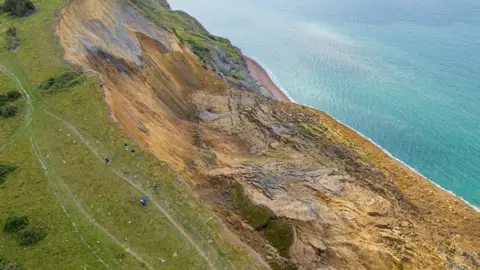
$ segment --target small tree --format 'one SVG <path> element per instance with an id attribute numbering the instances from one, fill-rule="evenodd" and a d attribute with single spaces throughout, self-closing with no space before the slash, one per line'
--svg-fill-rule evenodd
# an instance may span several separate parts
<path id="1" fill-rule="evenodd" d="M 0 112 L 3 117 L 11 117 L 15 116 L 18 112 L 18 108 L 14 105 L 6 105 Z"/>
<path id="2" fill-rule="evenodd" d="M 28 228 L 19 233 L 20 245 L 29 245 L 34 244 L 42 240 L 46 237 L 47 234 L 42 229 L 36 228 Z"/>
<path id="3" fill-rule="evenodd" d="M 6 232 L 10 233 L 17 232 L 26 227 L 27 224 L 28 226 L 28 218 L 25 216 L 11 216 L 8 218 L 3 230 Z"/>
<path id="4" fill-rule="evenodd" d="M 18 91 L 14 90 L 7 92 L 7 97 L 9 101 L 14 101 L 20 98 L 21 97 L 21 93 Z"/>
<path id="5" fill-rule="evenodd" d="M 9 262 L 1 258 L 0 259 L 0 270 L 20 270 L 21 268 L 19 264 L 13 262 Z"/>
<path id="6" fill-rule="evenodd" d="M 15 15 L 21 17 L 25 16 L 29 10 L 33 10 L 36 8 L 30 0 L 5 0 L 4 7 L 4 11 L 10 12 Z"/>
<path id="7" fill-rule="evenodd" d="M 8 97 L 6 95 L 0 94 L 0 107 L 4 105 L 8 102 Z"/>
<path id="8" fill-rule="evenodd" d="M 16 27 L 9 27 L 5 33 L 5 48 L 10 51 L 15 49 L 20 46 L 20 40 L 17 34 L 17 30 Z"/>
<path id="9" fill-rule="evenodd" d="M 0 184 L 2 184 L 4 182 L 7 175 L 16 170 L 17 167 L 13 165 L 10 165 L 0 164 Z"/>

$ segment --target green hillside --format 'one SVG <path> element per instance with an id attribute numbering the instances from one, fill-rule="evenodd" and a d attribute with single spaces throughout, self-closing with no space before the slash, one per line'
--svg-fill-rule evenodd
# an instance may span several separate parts
<path id="1" fill-rule="evenodd" d="M 17 263 L 24 269 L 184 269 L 188 268 L 207 269 L 248 268 L 252 260 L 245 250 L 232 243 L 208 208 L 197 200 L 167 163 L 159 161 L 147 149 L 142 149 L 123 134 L 118 125 L 109 118 L 109 112 L 97 79 L 93 74 L 74 72 L 75 76 L 65 76 L 74 69 L 64 60 L 54 32 L 56 17 L 61 6 L 66 1 L 54 0 L 35 1 L 38 11 L 27 17 L 19 18 L 7 13 L 0 14 L 0 94 L 13 90 L 22 91 L 22 97 L 11 103 L 20 109 L 15 117 L 0 117 L 0 164 L 17 167 L 7 174 L 0 188 L 0 270 L 3 264 Z M 26 216 L 29 224 L 18 232 L 4 232 L 3 228 L 10 216 Z M 37 229 L 47 235 L 36 243 L 27 245 L 21 243 L 21 234 L 30 229 Z M 15 26 L 20 44 L 15 50 L 7 50 L 5 32 Z M 137 150 L 135 156 L 123 148 L 124 142 Z M 147 196 L 149 200 L 145 208 L 138 201 Z M 104 165 L 103 158 L 110 157 L 110 165 Z M 155 182 L 159 186 L 155 192 L 152 187 Z"/>

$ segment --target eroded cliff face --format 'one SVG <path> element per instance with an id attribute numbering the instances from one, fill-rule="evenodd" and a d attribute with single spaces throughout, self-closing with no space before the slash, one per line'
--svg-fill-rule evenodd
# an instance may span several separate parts
<path id="1" fill-rule="evenodd" d="M 391 158 L 369 142 L 323 113 L 303 106 L 270 100 L 253 92 L 241 90 L 222 81 L 213 69 L 207 66 L 183 45 L 172 31 L 154 25 L 129 3 L 122 1 L 72 0 L 61 12 L 56 31 L 65 50 L 66 59 L 98 74 L 113 118 L 132 136 L 161 159 L 169 161 L 185 178 L 200 197 L 211 204 L 215 212 L 238 237 L 260 254 L 273 268 L 328 269 L 446 269 L 456 267 L 479 268 L 480 236 L 480 215 L 458 199 L 442 191 Z"/>

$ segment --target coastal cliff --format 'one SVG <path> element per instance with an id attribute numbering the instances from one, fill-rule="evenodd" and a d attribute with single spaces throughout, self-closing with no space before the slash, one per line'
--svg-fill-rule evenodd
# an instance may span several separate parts
<path id="1" fill-rule="evenodd" d="M 115 1 L 75 0 L 69 2 L 61 11 L 56 31 L 68 61 L 98 75 L 110 110 L 110 117 L 119 123 L 125 132 L 161 159 L 169 162 L 202 200 L 208 202 L 215 213 L 238 238 L 253 249 L 273 269 L 480 269 L 480 214 L 460 200 L 437 187 L 385 153 L 369 141 L 323 112 L 287 101 L 283 95 L 260 80 L 262 76 L 251 76 L 245 56 L 227 40 L 211 35 L 198 21 L 183 12 L 171 10 L 166 1 L 135 0 L 130 2 Z"/>

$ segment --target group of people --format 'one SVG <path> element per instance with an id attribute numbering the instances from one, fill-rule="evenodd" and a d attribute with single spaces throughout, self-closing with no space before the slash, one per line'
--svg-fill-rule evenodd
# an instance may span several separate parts
<path id="1" fill-rule="evenodd" d="M 146 206 L 148 200 L 147 197 L 145 197 L 141 199 L 140 202 L 143 206 Z M 107 157 L 105 157 L 105 164 L 108 165 L 109 165 L 110 161 L 111 160 Z M 127 143 L 126 144 L 125 142 L 124 147 L 127 152 L 129 149 L 129 147 Z M 133 157 L 135 155 L 135 151 L 132 147 L 131 152 Z M 157 188 L 157 184 L 155 183 L 154 183 L 153 188 L 156 192 Z"/>
<path id="2" fill-rule="evenodd" d="M 127 145 L 125 142 L 124 147 L 127 152 L 129 149 L 128 143 Z M 133 156 L 135 155 L 135 151 L 132 147 L 131 152 Z"/>
<path id="3" fill-rule="evenodd" d="M 110 161 L 111 160 L 107 157 L 106 156 L 104 160 L 106 165 L 109 165 Z M 129 149 L 128 143 L 127 145 L 125 142 L 124 147 L 127 152 Z M 135 155 L 135 151 L 132 147 L 131 152 L 133 156 Z"/>

